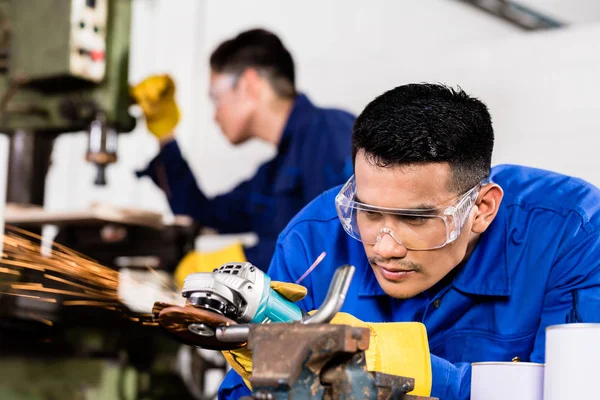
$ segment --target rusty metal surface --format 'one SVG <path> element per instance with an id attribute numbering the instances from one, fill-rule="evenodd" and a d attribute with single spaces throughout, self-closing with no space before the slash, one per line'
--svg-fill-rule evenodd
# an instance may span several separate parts
<path id="1" fill-rule="evenodd" d="M 366 350 L 369 344 L 370 334 L 368 328 L 358 328 L 342 325 L 317 324 L 313 325 L 289 324 L 267 324 L 263 325 L 251 325 L 249 339 L 249 347 L 253 354 L 253 372 L 250 380 L 253 387 L 270 388 L 291 388 L 297 380 L 304 365 L 315 375 L 319 375 L 324 365 L 334 357 L 341 354 L 349 354 Z"/>
<path id="2" fill-rule="evenodd" d="M 369 348 L 370 331 L 366 328 L 359 328 L 343 325 L 317 324 L 312 325 L 294 324 L 266 324 L 264 325 L 251 325 L 248 339 L 249 347 L 253 354 L 253 372 L 250 379 L 253 389 L 253 395 L 247 399 L 266 400 L 317 398 L 327 400 L 360 399 L 386 400 L 390 399 L 415 400 L 433 400 L 433 398 L 409 396 L 405 394 L 414 389 L 414 379 L 400 376 L 394 376 L 367 370 L 365 351 Z"/>
<path id="3" fill-rule="evenodd" d="M 187 345 L 196 346 L 212 350 L 228 350 L 238 348 L 246 344 L 245 342 L 233 343 L 225 343 L 217 340 L 216 336 L 203 336 L 195 334 L 189 330 L 190 325 L 201 323 L 215 330 L 218 326 L 225 326 L 236 325 L 236 322 L 222 315 L 206 310 L 196 308 L 190 305 L 182 307 L 159 302 L 156 302 L 153 308 L 154 318 L 160 325 L 164 329 L 177 340 Z"/>
<path id="4" fill-rule="evenodd" d="M 373 373 L 376 385 L 378 389 L 378 400 L 386 400 L 396 398 L 401 394 L 404 395 L 414 389 L 414 379 L 405 377 L 391 375 L 378 372 Z"/>

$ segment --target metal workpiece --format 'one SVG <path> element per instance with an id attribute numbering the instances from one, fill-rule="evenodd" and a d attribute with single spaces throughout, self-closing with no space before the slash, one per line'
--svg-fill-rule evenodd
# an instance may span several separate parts
<path id="1" fill-rule="evenodd" d="M 234 343 L 245 342 L 248 340 L 250 329 L 250 325 L 241 325 L 221 326 L 216 328 L 216 337 L 218 341 L 229 343 Z"/>
<path id="2" fill-rule="evenodd" d="M 248 345 L 253 354 L 253 371 L 250 384 L 258 391 L 265 390 L 281 390 L 289 391 L 297 381 L 312 375 L 318 375 L 327 363 L 335 356 L 339 355 L 350 354 L 367 349 L 369 345 L 370 333 L 368 328 L 357 328 L 344 325 L 322 324 L 266 324 L 250 326 Z M 305 398 L 320 397 L 323 393 L 315 392 Z M 305 367 L 312 372 L 304 371 L 307 376 L 301 376 Z"/>
<path id="3" fill-rule="evenodd" d="M 307 317 L 302 320 L 302 324 L 312 324 L 327 323 L 331 321 L 340 310 L 344 303 L 350 286 L 355 269 L 355 267 L 351 265 L 344 265 L 337 268 L 332 279 L 332 283 L 329 288 L 327 295 L 323 303 L 313 315 Z"/>

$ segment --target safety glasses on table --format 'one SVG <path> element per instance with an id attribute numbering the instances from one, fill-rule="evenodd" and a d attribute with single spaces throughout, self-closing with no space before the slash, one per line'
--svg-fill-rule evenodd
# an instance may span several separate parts
<path id="1" fill-rule="evenodd" d="M 374 245 L 388 233 L 394 240 L 409 250 L 431 250 L 443 247 L 457 238 L 473 207 L 479 193 L 480 188 L 489 182 L 484 180 L 447 206 L 433 209 L 402 209 L 379 207 L 370 205 L 355 201 L 356 191 L 356 177 L 352 176 L 337 195 L 335 200 L 337 212 L 342 225 L 346 232 L 355 239 L 367 244 Z"/>

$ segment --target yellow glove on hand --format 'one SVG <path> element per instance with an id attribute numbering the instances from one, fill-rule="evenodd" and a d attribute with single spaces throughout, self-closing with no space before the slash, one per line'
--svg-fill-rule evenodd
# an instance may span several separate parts
<path id="1" fill-rule="evenodd" d="M 180 112 L 175 99 L 175 84 L 172 78 L 168 75 L 155 75 L 147 78 L 130 89 L 131 94 L 143 110 L 146 120 L 148 130 L 160 140 L 163 139 L 172 133 L 180 118 Z"/>
<path id="2" fill-rule="evenodd" d="M 248 388 L 252 388 L 249 380 L 252 372 L 252 354 L 246 345 L 238 349 L 226 351 L 222 351 L 222 353 L 229 364 L 242 378 Z M 294 302 L 301 300 L 306 296 L 307 292 L 306 287 L 291 283 L 276 281 L 271 281 L 271 288 L 288 300 Z"/>
<path id="3" fill-rule="evenodd" d="M 431 362 L 426 327 L 420 322 L 368 323 L 364 322 L 347 313 L 338 313 L 330 323 L 366 328 L 370 328 L 370 343 L 366 353 L 367 369 L 372 372 L 379 372 L 394 375 L 415 378 L 415 389 L 409 393 L 416 396 L 430 396 L 432 381 Z"/>
<path id="4" fill-rule="evenodd" d="M 380 323 L 366 323 L 346 313 L 338 313 L 330 323 L 357 327 L 370 328 L 370 345 L 366 352 L 367 370 L 373 372 L 380 372 L 393 375 L 415 378 L 415 388 L 410 394 L 417 396 L 430 396 L 432 381 L 431 361 L 426 330 L 422 323 L 412 322 Z M 222 352 L 229 364 L 243 379 L 246 385 L 251 388 L 249 380 L 252 372 L 252 354 L 245 345 L 243 348 Z M 279 293 L 285 296 L 288 288 Z M 292 290 L 299 285 L 285 284 L 292 285 Z"/>

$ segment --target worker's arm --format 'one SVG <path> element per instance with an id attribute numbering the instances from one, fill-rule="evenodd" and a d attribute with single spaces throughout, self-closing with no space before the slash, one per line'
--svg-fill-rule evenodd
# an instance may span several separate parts
<path id="1" fill-rule="evenodd" d="M 600 229 L 596 228 L 593 232 L 588 227 L 587 232 L 583 229 L 568 229 L 572 232 L 576 233 L 571 240 L 564 242 L 562 246 L 563 250 L 558 256 L 549 276 L 539 329 L 536 337 L 535 346 L 530 358 L 534 362 L 545 363 L 545 328 L 551 325 L 570 323 L 600 323 Z"/>
<path id="2" fill-rule="evenodd" d="M 584 226 L 571 220 L 565 222 L 569 228 L 564 230 L 571 236 L 562 241 L 550 273 L 538 330 L 533 350 L 528 361 L 545 363 L 545 331 L 548 326 L 558 324 L 582 322 L 600 323 L 600 230 L 588 224 Z M 432 395 L 443 399 L 456 400 L 468 399 L 470 392 L 471 368 L 467 363 L 452 364 L 432 355 L 433 379 L 433 386 Z M 572 219 L 579 219 L 578 215 Z M 523 265 L 519 267 L 529 267 Z"/>
<path id="3" fill-rule="evenodd" d="M 142 109 L 145 117 L 148 130 L 157 138 L 161 146 L 161 151 L 152 161 L 146 169 L 137 173 L 138 177 L 149 176 L 165 193 L 174 214 L 189 215 L 202 225 L 216 229 L 223 233 L 233 233 L 246 232 L 251 230 L 246 203 L 248 198 L 250 183 L 245 181 L 229 193 L 209 199 L 202 193 L 188 164 L 183 157 L 177 143 L 174 139 L 174 131 L 180 119 L 180 112 L 175 99 L 176 87 L 172 78 L 167 75 L 155 75 L 147 78 L 138 84 L 131 88 L 131 94 Z"/>
<path id="4" fill-rule="evenodd" d="M 534 347 L 528 361 L 545 363 L 545 333 L 547 327 L 551 325 L 580 322 L 600 323 L 600 229 L 590 226 L 590 224 L 582 225 L 579 216 L 573 216 L 565 222 L 565 233 L 550 273 Z M 433 384 L 432 396 L 450 400 L 466 400 L 470 397 L 471 375 L 471 366 L 467 363 L 452 363 L 432 355 Z M 533 265 L 518 265 L 519 268 L 536 267 Z"/>
<path id="5" fill-rule="evenodd" d="M 187 162 L 183 157 L 176 141 L 174 140 L 164 145 L 159 154 L 155 157 L 144 171 L 138 172 L 138 176 L 149 176 L 165 193 L 174 214 L 189 215 L 202 225 L 216 229 L 222 233 L 232 233 L 247 232 L 251 230 L 251 220 L 247 212 L 247 205 L 251 185 L 251 181 L 245 181 L 229 192 L 209 199 L 204 194 L 199 188 L 195 178 Z"/>

